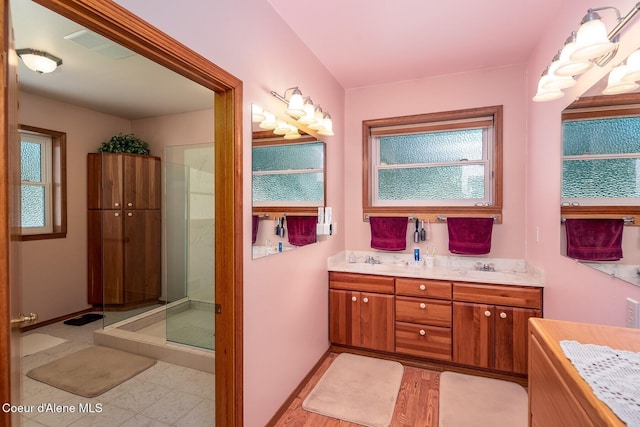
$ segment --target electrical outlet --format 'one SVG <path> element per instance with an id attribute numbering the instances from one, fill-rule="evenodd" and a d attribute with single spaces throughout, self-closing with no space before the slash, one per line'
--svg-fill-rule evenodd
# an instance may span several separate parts
<path id="1" fill-rule="evenodd" d="M 627 327 L 636 328 L 640 328 L 639 318 L 640 304 L 632 298 L 626 298 L 626 314 L 625 312 L 626 325 Z"/>

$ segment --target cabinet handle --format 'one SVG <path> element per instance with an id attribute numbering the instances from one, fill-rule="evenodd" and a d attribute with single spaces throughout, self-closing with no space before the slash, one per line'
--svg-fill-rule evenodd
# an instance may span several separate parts
<path id="1" fill-rule="evenodd" d="M 127 215 L 130 217 L 133 215 L 132 212 L 128 212 Z"/>
<path id="2" fill-rule="evenodd" d="M 131 207 L 134 205 L 130 202 L 126 204 L 130 207 Z"/>
<path id="3" fill-rule="evenodd" d="M 423 329 L 422 328 L 419 332 L 419 333 L 421 336 L 425 336 L 426 335 L 426 331 Z"/>
<path id="4" fill-rule="evenodd" d="M 484 313 L 484 314 L 486 317 L 490 317 L 491 316 L 491 312 L 488 310 L 487 309 Z"/>
<path id="5" fill-rule="evenodd" d="M 426 290 L 426 286 L 423 284 L 422 283 L 419 287 L 420 290 L 422 291 Z"/>
<path id="6" fill-rule="evenodd" d="M 115 202 L 114 205 L 115 207 L 119 207 L 121 205 L 117 202 Z"/>
<path id="7" fill-rule="evenodd" d="M 367 302 L 369 301 L 367 297 L 365 297 L 364 299 L 363 297 L 363 302 L 365 303 L 369 303 Z"/>
<path id="8" fill-rule="evenodd" d="M 425 309 L 426 308 L 426 304 L 424 303 L 420 303 L 419 307 L 422 309 Z"/>
<path id="9" fill-rule="evenodd" d="M 500 318 L 504 319 L 507 318 L 507 314 L 505 312 L 501 312 L 500 314 Z"/>
<path id="10" fill-rule="evenodd" d="M 117 212 L 113 214 L 115 215 L 113 216 L 117 217 L 121 214 Z"/>
<path id="11" fill-rule="evenodd" d="M 357 297 L 353 296 L 352 297 L 352 301 L 355 302 L 357 301 Z"/>

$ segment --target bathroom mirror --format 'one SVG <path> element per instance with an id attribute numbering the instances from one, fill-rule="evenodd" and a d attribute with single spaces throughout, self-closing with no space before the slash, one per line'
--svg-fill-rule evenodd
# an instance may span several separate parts
<path id="1" fill-rule="evenodd" d="M 583 264 L 616 278 L 640 287 L 640 89 L 625 94 L 601 95 L 607 84 L 608 76 L 606 76 L 562 112 L 562 148 L 561 255 L 567 256 L 567 239 L 577 246 L 584 244 L 585 252 L 584 256 L 569 256 Z M 621 248 L 622 257 L 607 255 L 602 247 L 592 250 L 599 231 L 613 224 L 603 221 L 590 221 L 587 227 L 596 227 L 572 235 L 568 239 L 566 220 L 573 219 L 617 220 L 619 224 L 606 231 L 607 237 L 602 246 Z"/>
<path id="2" fill-rule="evenodd" d="M 326 205 L 325 147 L 324 143 L 301 131 L 301 138 L 289 140 L 275 134 L 270 130 L 264 130 L 255 125 L 252 136 L 252 212 L 253 218 L 252 255 L 254 259 L 291 250 L 297 247 L 289 243 L 286 218 L 290 216 L 311 216 L 317 218 L 318 208 Z M 284 235 L 278 234 L 284 220 Z"/>

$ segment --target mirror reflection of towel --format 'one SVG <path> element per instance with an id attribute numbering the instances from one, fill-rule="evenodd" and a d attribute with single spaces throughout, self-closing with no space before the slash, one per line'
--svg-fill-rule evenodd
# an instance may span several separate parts
<path id="1" fill-rule="evenodd" d="M 291 245 L 298 246 L 302 246 L 317 242 L 316 227 L 318 217 L 314 215 L 315 216 L 287 216 L 286 219 L 288 230 L 288 240 Z"/>
<path id="2" fill-rule="evenodd" d="M 447 221 L 449 240 L 449 251 L 454 254 L 477 255 L 488 254 L 491 249 L 492 228 L 494 222 L 493 218 L 462 218 L 449 217 Z"/>
<path id="3" fill-rule="evenodd" d="M 408 217 L 370 217 L 369 220 L 371 232 L 371 248 L 375 249 L 393 251 L 400 251 L 405 249 L 406 245 Z"/>
<path id="4" fill-rule="evenodd" d="M 257 237 L 259 227 L 260 219 L 258 215 L 253 215 L 252 218 L 252 244 L 255 244 Z"/>
<path id="5" fill-rule="evenodd" d="M 567 256 L 574 259 L 592 261 L 615 261 L 619 260 L 623 257 L 622 246 L 622 235 L 624 227 L 624 219 L 566 219 L 565 224 L 565 228 L 567 239 Z"/>

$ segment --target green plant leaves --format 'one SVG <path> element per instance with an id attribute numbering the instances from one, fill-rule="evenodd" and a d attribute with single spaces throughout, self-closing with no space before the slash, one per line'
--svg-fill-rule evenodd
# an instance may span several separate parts
<path id="1" fill-rule="evenodd" d="M 97 152 L 120 153 L 127 153 L 134 154 L 149 155 L 150 151 L 148 147 L 148 143 L 139 139 L 132 134 L 125 134 L 119 133 L 118 135 L 114 136 L 108 141 L 102 143 Z"/>

